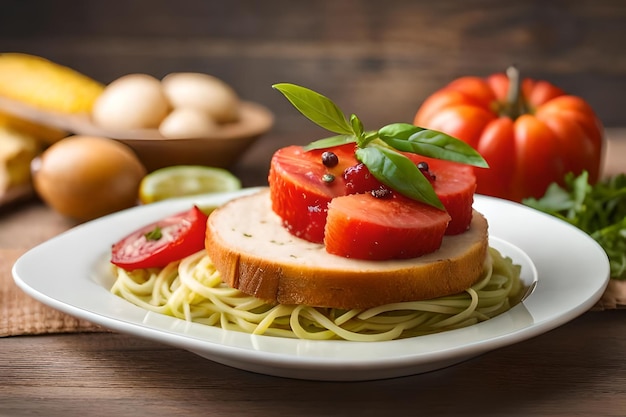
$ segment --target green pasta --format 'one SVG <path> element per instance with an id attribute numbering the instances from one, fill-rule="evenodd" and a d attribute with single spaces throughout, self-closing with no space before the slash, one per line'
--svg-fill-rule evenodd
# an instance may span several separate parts
<path id="1" fill-rule="evenodd" d="M 253 334 L 318 340 L 381 341 L 430 334 L 468 326 L 491 318 L 508 310 L 519 301 L 523 290 L 523 283 L 520 278 L 520 266 L 493 248 L 489 248 L 489 255 L 485 262 L 483 276 L 476 284 L 459 294 L 428 300 L 387 304 L 372 308 L 347 310 L 296 305 L 269 304 L 225 285 L 205 251 L 201 251 L 182 260 L 170 264 L 164 268 L 129 271 L 114 267 L 117 279 L 112 287 L 111 292 L 144 309 L 190 321 Z"/>

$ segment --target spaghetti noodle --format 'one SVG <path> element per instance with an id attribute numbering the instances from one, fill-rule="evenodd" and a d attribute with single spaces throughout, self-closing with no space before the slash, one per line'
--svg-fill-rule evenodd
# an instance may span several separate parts
<path id="1" fill-rule="evenodd" d="M 180 261 L 174 262 L 161 269 L 144 269 L 129 271 L 114 267 L 117 278 L 111 292 L 144 309 L 203 324 L 255 334 L 316 340 L 339 339 L 354 341 L 382 341 L 428 334 L 464 327 L 489 319 L 509 309 L 519 300 L 523 285 L 520 279 L 520 267 L 496 250 L 490 247 L 482 278 L 476 284 L 459 294 L 423 301 L 393 303 L 367 309 L 354 309 L 348 310 L 297 305 L 273 305 L 226 286 L 205 251 L 201 251 Z"/>

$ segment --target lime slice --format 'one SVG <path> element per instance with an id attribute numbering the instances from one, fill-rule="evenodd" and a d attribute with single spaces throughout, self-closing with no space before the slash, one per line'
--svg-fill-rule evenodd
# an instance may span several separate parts
<path id="1" fill-rule="evenodd" d="M 241 188 L 241 181 L 226 169 L 212 167 L 189 165 L 178 165 L 158 169 L 148 174 L 142 179 L 139 189 L 139 199 L 141 203 L 146 204 L 166 199 L 179 197 L 221 192 L 234 191 Z"/>

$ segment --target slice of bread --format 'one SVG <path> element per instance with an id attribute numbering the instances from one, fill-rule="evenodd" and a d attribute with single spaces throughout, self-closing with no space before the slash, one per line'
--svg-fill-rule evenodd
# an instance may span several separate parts
<path id="1" fill-rule="evenodd" d="M 207 224 L 206 249 L 225 283 L 248 294 L 272 303 L 293 304 L 340 308 L 367 308 L 394 302 L 423 300 L 458 293 L 473 285 L 481 276 L 488 251 L 488 224 L 483 216 L 475 210 L 469 230 L 463 234 L 445 237 L 440 250 L 418 258 L 389 261 L 370 261 L 350 259 L 327 253 L 323 245 L 312 243 L 293 236 L 281 224 L 281 220 L 272 210 L 268 191 L 264 190 L 256 194 L 236 199 L 215 210 L 210 216 Z"/>

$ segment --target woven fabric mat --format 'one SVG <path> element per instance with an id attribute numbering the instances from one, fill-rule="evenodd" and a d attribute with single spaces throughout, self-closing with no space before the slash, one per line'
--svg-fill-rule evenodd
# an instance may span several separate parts
<path id="1" fill-rule="evenodd" d="M 626 280 L 621 280 L 611 279 L 609 282 L 607 287 L 601 298 L 595 306 L 594 309 L 599 310 L 626 309 Z"/>
<path id="2" fill-rule="evenodd" d="M 2 249 L 0 253 L 0 337 L 24 335 L 82 332 L 101 332 L 106 330 L 92 323 L 78 319 L 58 311 L 36 301 L 21 290 L 14 282 L 11 272 L 13 264 L 24 252 L 20 250 Z"/>

